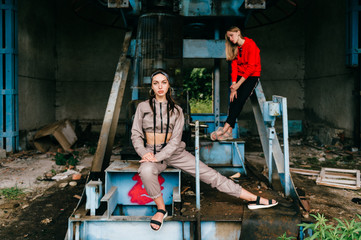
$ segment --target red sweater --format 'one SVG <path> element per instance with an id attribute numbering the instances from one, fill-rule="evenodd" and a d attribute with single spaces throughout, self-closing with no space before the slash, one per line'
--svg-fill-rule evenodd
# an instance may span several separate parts
<path id="1" fill-rule="evenodd" d="M 246 37 L 245 36 L 245 41 L 243 45 L 239 47 L 238 46 L 239 53 L 235 59 L 231 61 L 231 67 L 232 71 L 231 74 L 232 82 L 237 82 L 237 78 L 238 76 L 242 76 L 246 79 L 250 76 L 260 77 L 261 69 L 260 51 L 259 49 L 253 40 Z"/>

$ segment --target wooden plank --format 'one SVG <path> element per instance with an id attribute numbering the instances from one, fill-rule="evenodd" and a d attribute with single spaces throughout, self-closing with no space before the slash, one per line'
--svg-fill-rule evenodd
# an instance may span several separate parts
<path id="1" fill-rule="evenodd" d="M 319 175 L 320 173 L 320 171 L 314 170 L 304 169 L 290 168 L 290 172 L 304 175 L 311 175 L 311 176 L 315 175 Z"/>
<path id="2" fill-rule="evenodd" d="M 358 170 L 341 169 L 327 168 L 322 168 L 321 173 L 321 177 L 325 177 L 326 176 L 330 178 L 339 178 L 352 179 L 356 179 L 357 177 L 357 173 L 361 172 Z M 355 174 L 352 174 L 353 173 Z"/>
<path id="3" fill-rule="evenodd" d="M 349 175 L 343 174 L 327 173 L 326 172 L 325 177 L 329 178 L 338 179 L 347 179 L 356 180 L 356 175 L 347 174 Z"/>
<path id="4" fill-rule="evenodd" d="M 322 168 L 321 170 L 320 177 L 317 178 L 316 182 L 318 185 L 322 185 L 340 188 L 352 189 L 355 190 L 360 188 L 360 171 L 358 170 L 341 169 L 329 168 Z M 354 174 L 349 174 L 349 173 L 353 173 Z M 352 180 L 347 180 L 347 179 L 351 179 Z"/>
<path id="5" fill-rule="evenodd" d="M 118 96 L 116 101 L 116 105 L 114 111 L 114 115 L 112 120 L 109 134 L 108 139 L 108 141 L 103 161 L 102 167 L 102 171 L 104 171 L 109 165 L 110 160 L 114 143 L 115 136 L 116 134 L 116 130 L 118 126 L 118 122 L 122 104 L 128 73 L 130 66 L 130 61 L 131 60 L 127 59 L 120 74 L 116 77 L 119 77 L 120 81 L 119 91 Z"/>
<path id="6" fill-rule="evenodd" d="M 325 178 L 320 180 L 323 182 L 332 183 L 346 184 L 351 185 L 356 185 L 356 180 L 352 181 L 353 180 L 347 180 L 335 179 L 331 179 Z"/>
<path id="7" fill-rule="evenodd" d="M 338 184 L 328 183 L 321 182 L 317 182 L 317 185 L 321 185 L 333 187 L 342 188 L 355 190 L 359 189 L 359 187 L 347 185 Z"/>
<path id="8" fill-rule="evenodd" d="M 91 170 L 93 172 L 99 172 L 104 171 L 109 163 L 111 152 L 113 146 L 116 127 L 119 118 L 120 108 L 123 99 L 125 84 L 130 65 L 129 59 L 126 59 L 126 56 L 130 41 L 132 33 L 131 31 L 126 33 L 123 43 L 122 53 L 119 59 L 116 71 L 107 106 L 104 118 L 102 127 L 99 138 L 96 152 L 93 159 Z"/>
<path id="9" fill-rule="evenodd" d="M 335 172 L 351 173 L 355 173 L 360 170 L 341 169 L 331 168 L 322 168 L 326 171 Z"/>

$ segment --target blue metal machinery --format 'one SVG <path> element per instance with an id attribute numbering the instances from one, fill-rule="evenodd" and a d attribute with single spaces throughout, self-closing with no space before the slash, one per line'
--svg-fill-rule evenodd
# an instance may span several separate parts
<path id="1" fill-rule="evenodd" d="M 119 60 L 101 131 L 97 149 L 93 160 L 91 172 L 82 198 L 69 220 L 68 225 L 67 239 L 112 239 L 116 238 L 131 239 L 171 239 L 239 239 L 241 230 L 243 208 L 236 204 L 237 214 L 224 215 L 225 210 L 221 208 L 222 214 L 207 219 L 200 215 L 201 206 L 200 201 L 201 196 L 198 169 L 200 160 L 220 170 L 247 173 L 244 164 L 244 141 L 203 142 L 199 138 L 199 122 L 207 123 L 212 130 L 221 125 L 225 118 L 219 111 L 219 72 L 220 58 L 224 58 L 224 41 L 219 40 L 219 28 L 215 30 L 214 39 L 181 39 L 182 52 L 167 52 L 167 39 L 161 42 L 166 36 L 162 35 L 164 30 L 160 26 L 168 21 L 175 23 L 174 15 L 161 13 L 147 13 L 142 16 L 138 27 L 145 30 L 143 34 L 138 28 L 137 39 L 131 40 L 132 33 L 128 32 L 123 43 L 123 51 Z M 158 176 L 165 202 L 169 215 L 165 220 L 163 229 L 158 232 L 152 231 L 149 226 L 149 220 L 156 210 L 154 203 L 148 196 L 137 172 L 139 165 L 137 160 L 123 160 L 115 161 L 109 166 L 111 151 L 113 143 L 126 81 L 129 73 L 132 79 L 132 100 L 142 98 L 149 88 L 149 73 L 150 67 L 164 67 L 171 69 L 171 84 L 177 77 L 179 61 L 172 59 L 173 55 L 183 58 L 214 58 L 215 103 L 214 114 L 199 119 L 193 116 L 195 122 L 196 190 L 196 199 L 195 210 L 189 214 L 182 213 L 181 188 L 181 171 L 169 168 Z M 275 96 L 271 102 L 266 102 L 261 85 L 257 85 L 256 98 L 252 101 L 264 151 L 271 175 L 276 170 L 283 180 L 287 196 L 292 188 L 288 167 L 288 133 L 284 130 L 284 155 L 282 152 L 274 128 L 275 116 L 282 116 L 283 124 L 287 128 L 287 107 L 285 98 Z M 177 1 L 180 7 L 179 12 L 183 17 L 206 17 L 234 16 L 245 18 L 246 13 L 239 10 L 244 1 L 181 0 Z M 132 5 L 130 14 L 140 14 L 141 8 L 138 1 L 122 1 L 121 5 Z M 169 1 L 154 1 L 164 8 L 174 8 Z M 150 28 L 158 29 L 153 40 Z M 168 34 L 177 34 L 177 29 L 169 29 Z M 131 69 L 131 62 L 126 55 L 133 57 L 133 64 Z M 237 127 L 233 136 L 238 137 Z M 149 46 L 156 46 L 155 50 Z M 272 168 L 274 163 L 277 168 Z"/>
<path id="2" fill-rule="evenodd" d="M 19 150 L 19 135 L 18 112 L 18 52 L 17 29 L 17 0 L 7 0 L 0 3 L 0 7 L 1 15 L 0 19 L 1 33 L 0 41 L 1 45 L 0 70 L 0 75 L 2 80 L 0 101 L 0 105 L 2 109 L 0 112 L 0 148 L 5 149 L 7 152 Z"/>
<path id="3" fill-rule="evenodd" d="M 278 173 L 280 179 L 285 191 L 286 196 L 298 197 L 290 175 L 289 168 L 289 155 L 288 132 L 287 98 L 279 96 L 273 96 L 272 101 L 266 101 L 264 93 L 260 82 L 255 89 L 255 94 L 251 95 L 251 100 L 254 113 L 261 142 L 269 172 L 269 182 L 272 183 L 273 175 L 274 173 Z M 283 144 L 283 152 L 282 150 L 274 127 L 276 118 L 277 116 L 282 116 Z M 276 169 L 272 169 L 274 164 L 276 165 Z"/>

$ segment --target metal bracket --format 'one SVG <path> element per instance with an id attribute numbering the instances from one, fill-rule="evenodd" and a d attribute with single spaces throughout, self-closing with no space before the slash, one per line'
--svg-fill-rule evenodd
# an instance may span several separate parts
<path id="1" fill-rule="evenodd" d="M 129 8 L 130 4 L 129 5 L 129 0 L 108 0 L 108 8 Z"/>

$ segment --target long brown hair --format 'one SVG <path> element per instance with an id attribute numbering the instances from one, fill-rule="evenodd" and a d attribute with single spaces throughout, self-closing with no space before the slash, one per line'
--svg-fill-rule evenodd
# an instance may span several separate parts
<path id="1" fill-rule="evenodd" d="M 169 77 L 168 73 L 162 69 L 158 69 L 152 73 L 151 76 L 151 82 L 153 81 L 153 77 L 156 75 L 161 74 L 167 78 L 169 86 L 168 90 L 166 94 L 166 98 L 168 102 L 169 108 L 169 110 L 173 113 L 176 108 L 178 112 L 179 111 L 175 106 L 176 104 L 174 100 L 171 95 L 171 88 L 170 84 Z M 151 89 L 149 98 L 149 102 L 150 106 L 154 113 L 153 104 L 153 100 L 155 97 L 155 95 L 153 89 Z"/>
<path id="2" fill-rule="evenodd" d="M 231 42 L 227 36 L 227 32 L 237 32 L 239 31 L 241 39 L 244 39 L 244 37 L 242 36 L 240 28 L 236 27 L 237 26 L 232 26 L 226 31 L 225 38 L 225 43 L 226 51 L 225 49 L 226 55 L 226 60 L 229 61 L 234 60 L 238 54 L 238 45 Z"/>

